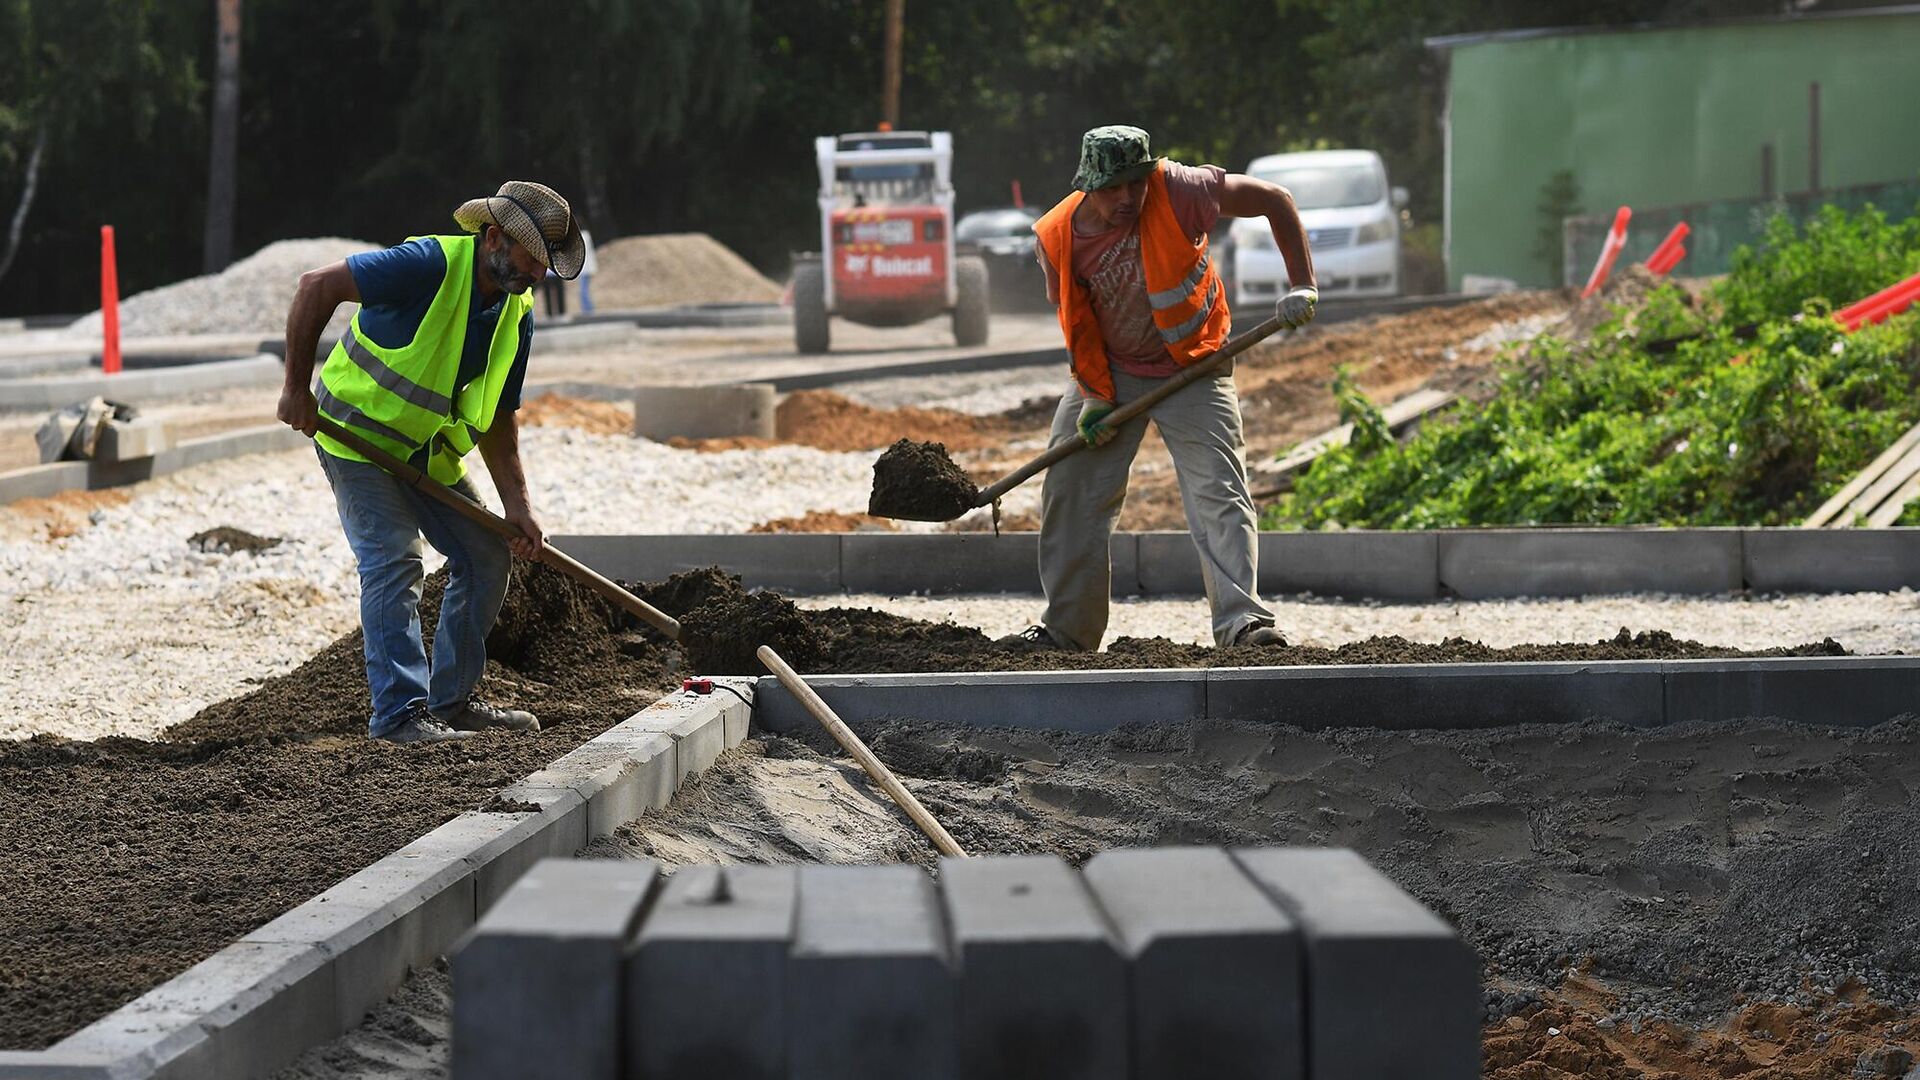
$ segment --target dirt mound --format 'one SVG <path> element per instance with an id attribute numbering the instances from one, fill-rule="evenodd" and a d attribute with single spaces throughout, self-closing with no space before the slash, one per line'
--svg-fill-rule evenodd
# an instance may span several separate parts
<path id="1" fill-rule="evenodd" d="M 618 310 L 660 306 L 713 303 L 777 303 L 783 290 L 730 249 L 704 233 L 682 233 L 624 237 L 596 247 L 598 270 L 590 285 L 596 309 Z"/>
<path id="2" fill-rule="evenodd" d="M 906 407 L 884 410 L 862 405 L 830 390 L 801 390 L 787 395 L 776 410 L 776 433 L 778 440 L 833 451 L 855 451 L 877 448 L 910 434 L 921 438 L 946 442 L 957 451 L 998 445 L 1003 427 L 990 419 L 943 408 Z"/>
<path id="3" fill-rule="evenodd" d="M 634 432 L 634 418 L 631 409 L 615 403 L 567 397 L 550 391 L 522 404 L 517 416 L 518 422 L 525 425 L 542 426 L 563 426 L 594 434 L 627 436 Z"/>
<path id="4" fill-rule="evenodd" d="M 218 526 L 193 535 L 188 540 L 189 545 L 202 552 L 225 554 L 244 553 L 254 555 L 283 543 L 282 538 L 262 537 L 234 527 Z"/>
<path id="5" fill-rule="evenodd" d="M 488 666 L 476 693 L 491 703 L 532 710 L 546 727 L 585 721 L 605 723 L 622 719 L 647 703 L 671 682 L 664 653 L 644 641 L 632 618 L 557 571 L 543 565 L 515 562 L 505 605 L 488 639 Z M 291 673 L 267 680 L 253 692 L 212 705 L 162 736 L 172 742 L 322 735 L 365 735 L 370 698 L 365 674 L 362 633 L 357 629 L 332 643 Z M 424 638 L 430 648 L 446 577 L 444 569 L 427 578 L 420 606 Z"/>
<path id="6" fill-rule="evenodd" d="M 887 519 L 865 514 L 853 514 L 828 511 L 810 511 L 801 516 L 776 519 L 758 524 L 749 529 L 749 533 L 803 533 L 846 532 L 877 529 L 891 531 L 896 527 Z"/>
<path id="7" fill-rule="evenodd" d="M 817 668 L 822 654 L 822 643 L 806 617 L 792 602 L 770 591 L 714 597 L 681 619 L 681 639 L 689 668 L 703 675 L 759 675 L 767 672 L 755 652 L 762 645 L 770 646 L 798 671 L 811 672 Z"/>
<path id="8" fill-rule="evenodd" d="M 1575 343 L 1583 343 L 1599 325 L 1616 318 L 1622 309 L 1630 313 L 1643 305 L 1648 295 L 1663 282 L 1642 264 L 1635 263 L 1624 267 L 1616 267 L 1606 283 L 1596 295 L 1577 301 L 1563 322 L 1551 328 L 1549 332 Z"/>
<path id="9" fill-rule="evenodd" d="M 874 464 L 874 482 L 869 501 L 869 513 L 878 517 L 926 521 L 947 521 L 960 516 L 979 503 L 980 491 L 970 477 L 953 462 L 944 444 L 912 441 L 902 438 L 887 449 Z"/>

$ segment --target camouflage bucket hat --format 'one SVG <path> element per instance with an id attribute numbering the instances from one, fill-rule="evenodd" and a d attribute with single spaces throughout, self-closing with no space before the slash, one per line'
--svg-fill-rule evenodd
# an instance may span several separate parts
<path id="1" fill-rule="evenodd" d="M 1140 128 L 1124 125 L 1110 125 L 1091 129 L 1083 136 L 1079 166 L 1072 182 L 1073 187 L 1082 191 L 1094 191 L 1116 183 L 1130 182 L 1150 172 L 1159 160 L 1150 154 L 1148 133 Z"/>

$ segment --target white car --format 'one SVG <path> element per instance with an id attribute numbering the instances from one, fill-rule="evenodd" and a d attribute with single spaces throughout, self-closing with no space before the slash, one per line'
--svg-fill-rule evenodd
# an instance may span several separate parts
<path id="1" fill-rule="evenodd" d="M 1339 150 L 1277 154 L 1257 158 L 1245 169 L 1246 174 L 1284 186 L 1292 193 L 1308 235 L 1320 296 L 1324 299 L 1396 296 L 1400 288 L 1400 209 L 1408 202 L 1405 188 L 1389 188 L 1384 164 L 1378 154 L 1369 150 Z M 1253 307 L 1274 302 L 1288 287 L 1287 270 L 1266 218 L 1241 218 L 1231 224 L 1233 304 Z"/>

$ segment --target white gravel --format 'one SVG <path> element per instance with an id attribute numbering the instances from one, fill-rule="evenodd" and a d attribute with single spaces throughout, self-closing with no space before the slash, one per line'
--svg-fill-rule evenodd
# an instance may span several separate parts
<path id="1" fill-rule="evenodd" d="M 274 242 L 216 274 L 192 278 L 122 298 L 119 308 L 120 328 L 124 338 L 223 333 L 259 333 L 272 336 L 284 331 L 288 308 L 301 273 L 376 247 L 361 240 L 327 237 Z M 77 320 L 67 329 L 70 334 L 96 340 L 101 331 L 101 315 L 96 311 Z M 335 336 L 343 330 L 357 306 L 343 304 L 328 327 Z"/>
<path id="2" fill-rule="evenodd" d="M 1057 400 L 1068 386 L 1069 378 L 1057 364 L 994 371 L 901 377 L 840 384 L 828 388 L 869 407 L 892 409 L 904 406 L 940 407 L 974 415 L 994 415 L 1020 406 L 1035 398 Z"/>
<path id="3" fill-rule="evenodd" d="M 147 737 L 272 675 L 284 673 L 357 624 L 357 581 L 324 478 L 309 451 L 223 461 L 127 489 L 128 502 L 95 509 L 75 534 L 50 539 L 46 508 L 0 508 L 0 683 L 8 692 L 0 739 L 47 733 L 87 739 L 113 734 Z M 814 510 L 863 510 L 870 483 L 872 453 L 825 453 L 800 446 L 707 454 L 557 427 L 529 427 L 522 435 L 536 512 L 553 533 L 743 532 L 757 523 Z M 1710 643 L 1747 647 L 1793 644 L 1831 635 L 1859 653 L 1920 650 L 1920 600 L 1903 593 L 1750 599 L 1639 596 L 1568 600 L 1390 605 L 1289 598 L 1275 603 L 1281 629 L 1296 643 L 1330 644 L 1393 632 L 1424 642 L 1460 635 L 1493 644 L 1608 638 L 1620 628 L 1661 629 Z M 1038 597 L 895 598 L 856 596 L 807 599 L 807 605 L 874 605 L 919 618 L 957 620 L 998 635 L 1019 629 L 1041 613 Z M 1117 601 L 1111 633 L 1202 642 L 1208 627 L 1202 600 Z M 219 525 L 284 540 L 258 555 L 201 553 L 188 545 L 189 536 Z M 1038 491 L 1020 490 L 1008 511 L 1029 508 Z M 473 473 L 490 501 L 494 494 L 477 461 Z"/>

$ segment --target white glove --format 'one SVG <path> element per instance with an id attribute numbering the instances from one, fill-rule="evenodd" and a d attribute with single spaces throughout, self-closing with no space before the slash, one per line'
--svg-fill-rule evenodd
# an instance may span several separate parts
<path id="1" fill-rule="evenodd" d="M 1293 329 L 1305 325 L 1313 320 L 1318 297 L 1317 287 L 1312 286 L 1300 286 L 1291 289 L 1276 305 L 1276 314 L 1286 329 Z"/>

